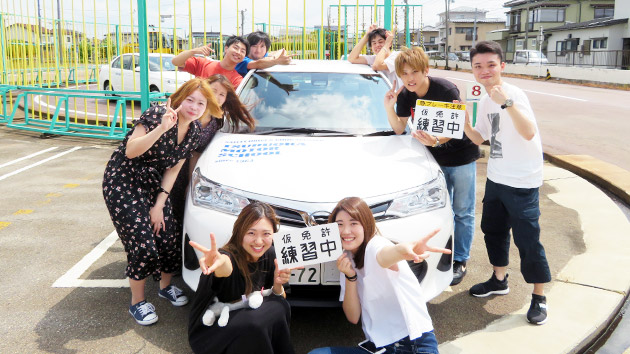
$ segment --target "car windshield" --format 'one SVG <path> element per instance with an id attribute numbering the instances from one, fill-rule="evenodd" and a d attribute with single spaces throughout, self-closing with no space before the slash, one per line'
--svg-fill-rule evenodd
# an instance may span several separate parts
<path id="1" fill-rule="evenodd" d="M 248 106 L 253 117 L 258 121 L 256 129 L 257 133 L 270 133 L 277 130 L 279 134 L 312 134 L 317 131 L 328 133 L 338 132 L 359 135 L 369 134 L 391 130 L 383 104 L 383 99 L 389 87 L 384 78 L 378 74 L 359 74 L 296 72 L 255 72 L 247 81 L 240 95 L 242 101 Z"/>
<path id="2" fill-rule="evenodd" d="M 175 67 L 172 63 L 173 55 L 164 55 L 160 56 L 149 56 L 149 71 L 175 71 Z M 160 58 L 163 66 L 160 67 Z"/>

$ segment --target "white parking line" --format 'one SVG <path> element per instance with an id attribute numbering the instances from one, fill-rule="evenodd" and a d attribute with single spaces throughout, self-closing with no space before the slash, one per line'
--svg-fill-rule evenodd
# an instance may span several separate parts
<path id="1" fill-rule="evenodd" d="M 2 168 L 30 158 L 47 152 L 59 148 L 57 147 L 53 147 L 46 149 L 29 155 L 10 161 L 1 165 L 0 164 L 0 168 Z"/>
<path id="2" fill-rule="evenodd" d="M 566 96 L 559 95 L 542 92 L 535 91 L 529 90 L 524 90 L 522 91 L 533 93 L 540 94 L 548 96 L 552 96 L 562 98 L 579 101 L 586 102 L 589 100 L 583 99 L 582 99 Z"/>
<path id="3" fill-rule="evenodd" d="M 562 98 L 579 101 L 586 102 L 589 100 L 577 98 L 567 96 L 552 94 L 544 92 L 535 91 L 531 90 L 523 89 L 523 91 L 538 94 L 556 97 Z M 447 79 L 468 82 L 474 82 L 476 81 L 464 79 L 452 77 L 446 77 Z"/>
<path id="4" fill-rule="evenodd" d="M 96 287 L 103 288 L 118 288 L 129 287 L 129 283 L 127 279 L 80 279 L 83 273 L 103 255 L 115 242 L 118 238 L 117 232 L 113 231 L 91 251 L 86 255 L 68 271 L 54 282 L 52 287 L 64 288 L 71 287 L 77 287 L 92 288 Z"/>
<path id="5" fill-rule="evenodd" d="M 75 147 L 71 149 L 55 155 L 47 158 L 38 162 L 32 164 L 4 175 L 0 176 L 0 181 L 17 174 L 29 169 L 37 166 L 57 158 L 69 153 L 77 150 L 81 148 L 82 147 Z"/>

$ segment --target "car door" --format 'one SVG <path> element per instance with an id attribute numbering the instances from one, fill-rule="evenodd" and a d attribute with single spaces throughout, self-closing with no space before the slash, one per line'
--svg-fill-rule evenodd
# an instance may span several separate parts
<path id="1" fill-rule="evenodd" d="M 112 77 L 112 82 L 117 91 L 130 91 L 132 86 L 131 79 L 129 76 L 129 72 L 131 67 L 131 55 L 127 54 L 123 54 L 121 57 L 122 65 L 121 69 L 115 69 L 115 71 L 118 74 Z"/>

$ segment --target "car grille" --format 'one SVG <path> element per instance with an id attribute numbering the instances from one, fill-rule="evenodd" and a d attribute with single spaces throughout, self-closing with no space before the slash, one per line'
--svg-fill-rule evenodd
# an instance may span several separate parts
<path id="1" fill-rule="evenodd" d="M 309 214 L 309 212 L 294 209 L 274 204 L 270 204 L 274 209 L 277 215 L 281 225 L 289 226 L 299 228 L 323 224 L 328 223 L 328 212 L 317 212 Z M 391 202 L 390 200 L 385 202 L 377 203 L 370 206 L 370 208 L 377 222 L 378 221 L 385 220 L 392 217 L 385 216 L 385 213 Z"/>

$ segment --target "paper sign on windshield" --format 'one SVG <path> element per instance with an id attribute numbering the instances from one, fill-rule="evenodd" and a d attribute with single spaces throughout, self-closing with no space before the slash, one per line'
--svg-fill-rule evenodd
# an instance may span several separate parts
<path id="1" fill-rule="evenodd" d="M 341 240 L 338 225 L 335 223 L 326 224 L 283 232 L 279 232 L 273 235 L 275 251 L 279 269 L 293 268 L 308 265 L 322 263 L 337 259 L 341 255 L 342 251 Z"/>
<path id="2" fill-rule="evenodd" d="M 464 131 L 466 106 L 465 104 L 443 102 L 423 100 L 417 100 L 415 111 L 413 119 L 409 119 L 408 122 L 411 131 L 421 130 L 435 136 L 462 139 Z"/>

